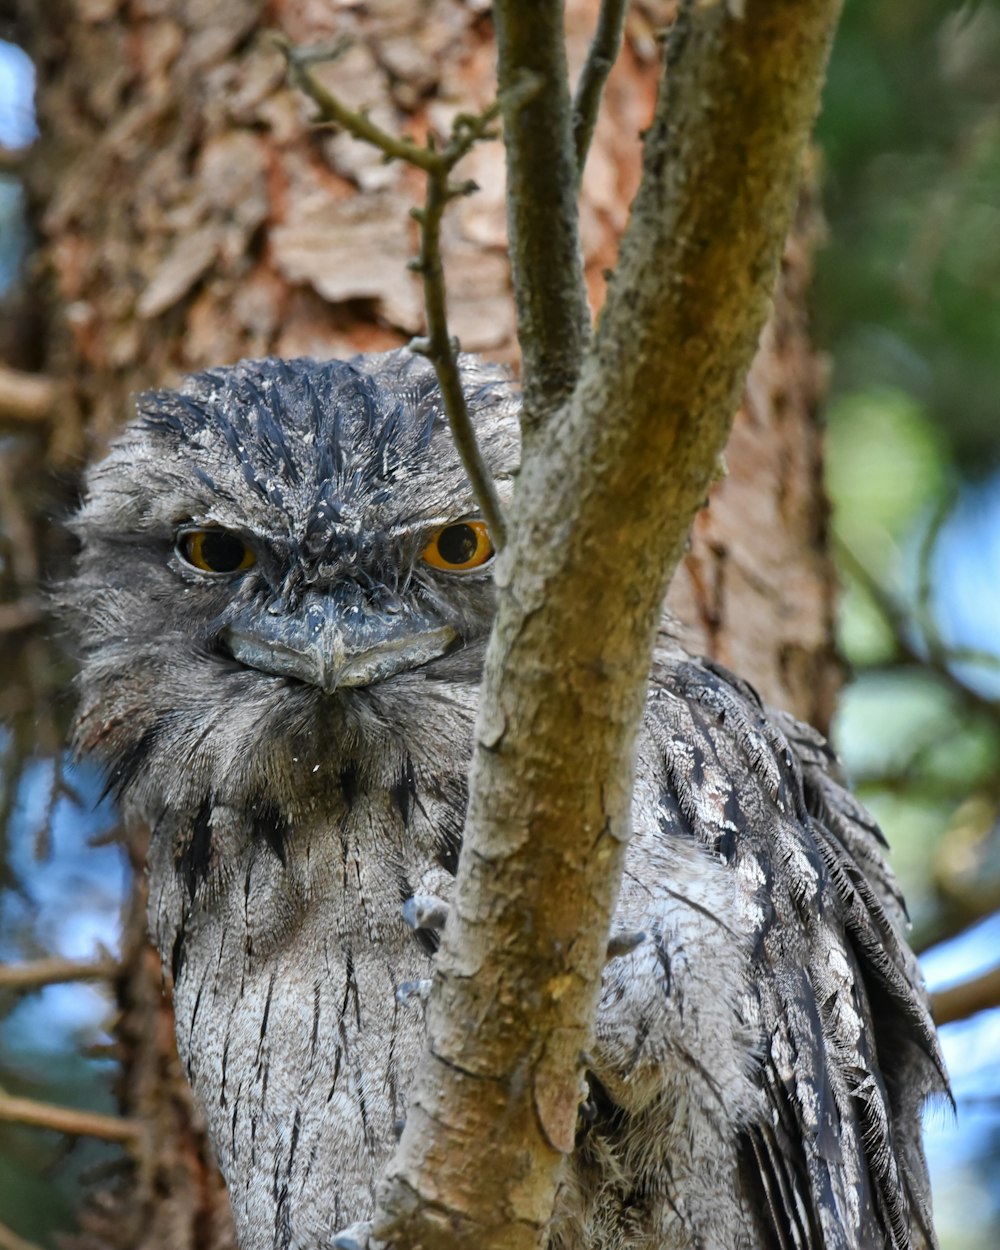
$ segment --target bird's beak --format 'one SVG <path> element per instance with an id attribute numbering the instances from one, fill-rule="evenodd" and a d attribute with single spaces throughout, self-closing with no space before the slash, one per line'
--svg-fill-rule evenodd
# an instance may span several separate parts
<path id="1" fill-rule="evenodd" d="M 397 599 L 380 607 L 365 599 L 359 587 L 345 583 L 327 594 L 311 593 L 293 610 L 265 610 L 245 608 L 222 630 L 221 639 L 234 658 L 245 665 L 266 673 L 297 679 L 330 692 L 338 688 L 364 686 L 379 682 L 401 671 L 417 668 L 446 652 L 457 636 L 454 630 Z"/>

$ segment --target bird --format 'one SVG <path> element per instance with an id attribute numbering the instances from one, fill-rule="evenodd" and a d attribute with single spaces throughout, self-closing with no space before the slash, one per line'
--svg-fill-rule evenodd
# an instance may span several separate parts
<path id="1" fill-rule="evenodd" d="M 126 818 L 149 826 L 149 923 L 173 996 L 178 1050 L 226 1183 L 241 1250 L 356 1250 L 379 1245 L 370 1230 L 379 1176 L 398 1138 L 423 1040 L 423 1006 L 460 856 L 478 689 L 496 602 L 493 541 L 452 440 L 433 367 L 406 348 L 344 360 L 256 359 L 195 373 L 175 389 L 146 392 L 103 460 L 90 468 L 72 527 L 80 543 L 76 566 L 58 596 L 79 657 L 74 750 L 101 765 Z M 632 826 L 571 1155 L 567 1158 L 548 1234 L 548 1250 L 926 1250 L 936 1247 L 920 1120 L 927 1099 L 947 1096 L 947 1078 L 920 971 L 906 940 L 907 914 L 877 824 L 843 784 L 836 757 L 820 733 L 762 702 L 753 687 L 717 662 L 688 653 L 666 614 L 655 647 L 637 750 Z M 518 385 L 501 368 L 462 354 L 460 379 L 483 459 L 508 507 L 520 457 Z"/>

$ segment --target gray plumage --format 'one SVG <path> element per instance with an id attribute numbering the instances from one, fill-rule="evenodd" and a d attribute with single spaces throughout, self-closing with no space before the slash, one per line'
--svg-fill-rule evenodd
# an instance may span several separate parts
<path id="1" fill-rule="evenodd" d="M 450 440 L 430 366 L 404 351 L 343 362 L 253 361 L 196 375 L 179 390 L 141 396 L 137 416 L 89 475 L 86 500 L 74 524 L 83 549 L 63 604 L 82 651 L 76 748 L 100 760 L 127 813 L 150 824 L 150 926 L 173 981 L 179 1047 L 225 1176 L 243 1250 L 327 1250 L 340 1230 L 370 1217 L 375 1182 L 393 1144 L 422 1040 L 421 986 L 429 976 L 460 844 L 477 688 L 494 602 L 488 562 L 464 572 L 427 563 L 428 544 L 443 526 L 467 524 L 440 541 L 453 567 L 473 550 L 475 503 Z M 552 1250 L 912 1250 L 935 1245 L 920 1134 L 921 1105 L 946 1081 L 919 972 L 903 937 L 904 911 L 874 823 L 837 781 L 833 758 L 818 734 L 761 704 L 753 689 L 714 663 L 687 656 L 664 631 L 657 649 L 639 748 L 631 842 L 600 1007 L 588 1091 L 549 1237 Z M 464 357 L 463 378 L 486 460 L 506 494 L 517 467 L 519 395 L 498 370 Z"/>

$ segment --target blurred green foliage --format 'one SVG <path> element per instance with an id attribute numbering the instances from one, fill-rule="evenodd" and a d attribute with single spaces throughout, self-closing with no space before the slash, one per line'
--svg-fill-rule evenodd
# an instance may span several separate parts
<path id="1" fill-rule="evenodd" d="M 53 1132 L 0 1123 L 0 1217 L 32 1241 L 48 1244 L 54 1231 L 73 1228 L 84 1194 L 92 1192 L 94 1183 L 104 1177 L 120 1153 L 115 1147 L 92 1139 L 72 1139 Z M 40 1055 L 36 1052 L 13 1053 L 8 1056 L 14 1070 L 2 1072 L 3 1089 L 9 1094 L 37 1099 L 64 1107 L 114 1114 L 115 1106 L 110 1091 L 110 1063 L 96 1064 L 73 1047 Z"/>
<path id="2" fill-rule="evenodd" d="M 1000 645 L 1000 573 L 982 554 L 1000 551 L 1000 500 L 1000 4 L 910 0 L 847 0 L 819 128 L 829 240 L 819 259 L 813 311 L 819 340 L 834 365 L 828 419 L 827 471 L 844 593 L 838 627 L 840 644 L 855 676 L 844 695 L 834 734 L 853 782 L 886 831 L 921 945 L 958 933 L 1000 902 L 1000 673 L 989 665 L 960 663 L 962 643 Z M 943 1250 L 995 1250 L 1000 1243 L 1000 1074 L 995 1063 L 1000 1011 L 942 1031 L 958 1103 L 957 1127 L 944 1115 L 929 1117 L 929 1140 L 938 1228 Z M 942 958 L 952 980 L 995 958 L 995 943 Z M 955 508 L 974 493 L 997 506 Z"/>
<path id="3" fill-rule="evenodd" d="M 948 441 L 956 463 L 966 475 L 982 474 L 1000 465 L 997 400 L 1000 389 L 1000 63 L 1000 5 L 994 0 L 960 3 L 943 0 L 848 0 L 831 65 L 818 136 L 826 165 L 824 199 L 832 233 L 820 263 L 816 310 L 820 335 L 835 356 L 838 393 L 880 386 L 897 388 L 930 414 L 936 432 Z"/>
<path id="4" fill-rule="evenodd" d="M 868 801 L 885 813 L 916 915 L 937 931 L 931 916 L 943 852 L 931 854 L 928 839 L 972 793 L 999 803 L 1000 716 L 981 687 L 941 642 L 936 608 L 949 600 L 948 568 L 935 561 L 935 540 L 952 523 L 949 509 L 971 482 L 996 473 L 1000 461 L 1000 3 L 927 0 L 848 0 L 831 65 L 819 135 L 825 162 L 824 195 L 830 238 L 819 259 L 814 305 L 819 338 L 835 362 L 828 422 L 827 474 L 845 589 L 839 628 L 842 649 L 859 676 L 846 698 L 839 723 L 840 746 Z M 981 611 L 1000 617 L 999 571 L 985 569 Z"/>

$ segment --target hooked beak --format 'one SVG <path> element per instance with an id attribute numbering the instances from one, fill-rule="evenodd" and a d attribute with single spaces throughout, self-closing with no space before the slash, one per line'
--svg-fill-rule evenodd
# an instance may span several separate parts
<path id="1" fill-rule="evenodd" d="M 310 593 L 296 611 L 265 611 L 243 608 L 239 616 L 222 630 L 221 639 L 233 657 L 246 666 L 272 675 L 289 677 L 315 686 L 328 693 L 340 688 L 372 685 L 400 672 L 416 668 L 446 653 L 457 636 L 455 631 L 410 606 L 394 600 L 390 609 L 372 605 L 353 584 L 340 585 L 328 594 Z"/>

